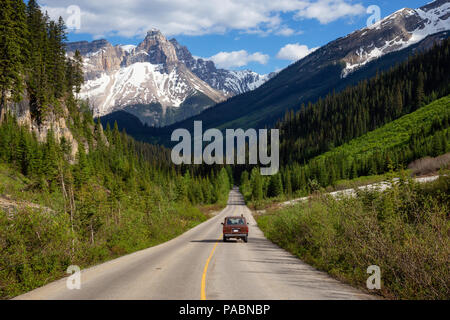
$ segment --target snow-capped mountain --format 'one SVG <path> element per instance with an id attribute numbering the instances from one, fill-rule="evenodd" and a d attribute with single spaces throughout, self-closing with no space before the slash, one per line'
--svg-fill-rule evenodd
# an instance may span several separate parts
<path id="1" fill-rule="evenodd" d="M 288 110 L 298 111 L 302 104 L 306 105 L 334 91 L 338 92 L 348 86 L 353 85 L 362 80 L 374 77 L 378 71 L 384 71 L 402 62 L 418 52 L 428 50 L 436 44 L 448 38 L 450 34 L 449 27 L 449 1 L 438 0 L 428 4 L 416 10 L 404 9 L 392 14 L 375 25 L 355 32 L 330 42 L 282 70 L 258 88 L 235 97 L 217 105 L 213 109 L 209 109 L 181 124 L 187 127 L 192 127 L 192 121 L 203 120 L 203 128 L 245 128 L 261 128 L 273 126 L 277 120 L 282 118 Z"/>
<path id="2" fill-rule="evenodd" d="M 401 9 L 369 27 L 354 32 L 344 38 L 337 40 L 331 44 L 338 45 L 338 49 L 348 51 L 342 60 L 345 64 L 345 68 L 342 72 L 342 77 L 346 77 L 351 72 L 373 60 L 393 51 L 397 51 L 419 42 L 430 35 L 450 29 L 450 1 L 446 0 L 436 0 L 420 8 L 416 9 L 405 8 Z"/>
<path id="3" fill-rule="evenodd" d="M 83 56 L 84 68 L 86 81 L 80 94 L 82 98 L 89 99 L 95 116 L 102 116 L 117 110 L 123 109 L 137 115 L 142 121 L 152 125 L 166 125 L 193 115 L 231 96 L 254 89 L 266 81 L 270 76 L 263 76 L 250 71 L 233 71 L 217 69 L 212 61 L 194 58 L 186 47 L 179 45 L 175 39 L 168 41 L 160 31 L 153 29 L 148 32 L 144 40 L 138 45 L 122 45 L 114 46 L 105 40 L 98 40 L 91 42 L 82 41 L 67 44 L 67 51 L 70 56 L 78 49 Z"/>
<path id="4" fill-rule="evenodd" d="M 193 108 L 197 112 L 224 100 L 227 96 L 222 92 L 214 89 L 194 74 L 178 59 L 173 45 L 158 30 L 150 30 L 143 41 L 137 46 L 113 46 L 105 40 L 95 41 L 91 43 L 86 42 L 68 43 L 67 48 L 69 55 L 78 49 L 82 53 L 84 60 L 84 68 L 86 80 L 81 92 L 81 98 L 88 98 L 93 109 L 95 116 L 101 116 L 116 110 L 123 109 L 129 106 L 139 106 L 138 115 L 142 121 L 154 125 L 160 125 L 161 115 L 157 113 L 166 114 L 167 109 L 183 107 L 183 103 L 190 98 L 196 96 L 202 96 L 202 106 L 184 106 L 183 114 L 187 116 L 195 114 Z M 154 105 L 158 105 L 160 107 L 155 110 Z"/>

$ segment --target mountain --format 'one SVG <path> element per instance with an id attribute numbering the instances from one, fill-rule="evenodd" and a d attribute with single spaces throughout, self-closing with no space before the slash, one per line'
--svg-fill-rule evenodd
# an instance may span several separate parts
<path id="1" fill-rule="evenodd" d="M 356 31 L 344 38 L 336 40 L 331 48 L 336 50 L 345 54 L 341 59 L 345 63 L 345 67 L 342 72 L 342 76 L 345 77 L 354 70 L 379 57 L 391 52 L 400 50 L 418 42 L 422 40 L 429 35 L 448 30 L 450 29 L 450 23 L 448 19 L 450 15 L 450 2 L 447 0 L 437 0 L 417 9 L 404 8 L 390 15 L 384 19 L 369 27 Z"/>
<path id="2" fill-rule="evenodd" d="M 105 40 L 98 40 L 90 43 L 85 41 L 66 44 L 69 56 L 73 55 L 76 50 L 80 51 L 84 59 L 85 83 L 81 92 L 81 98 L 88 98 L 96 116 L 102 116 L 117 110 L 124 110 L 137 116 L 144 122 L 153 126 L 163 126 L 179 121 L 199 113 L 205 109 L 234 95 L 254 89 L 268 79 L 272 75 L 262 76 L 250 71 L 230 71 L 216 68 L 213 62 L 194 58 L 186 47 L 179 45 L 175 38 L 169 41 L 159 30 L 153 29 L 148 32 L 144 40 L 137 46 L 130 45 L 114 46 Z"/>
<path id="3" fill-rule="evenodd" d="M 436 1 L 417 10 L 403 9 L 387 17 L 374 26 L 353 32 L 347 36 L 333 41 L 283 70 L 255 90 L 233 97 L 206 110 L 198 115 L 162 129 L 147 131 L 150 137 L 143 139 L 149 141 L 157 140 L 170 146 L 170 133 L 177 128 L 185 128 L 192 130 L 194 120 L 203 121 L 203 128 L 261 128 L 274 125 L 277 120 L 283 117 L 287 110 L 299 110 L 303 104 L 312 103 L 334 91 L 339 92 L 349 86 L 374 76 L 379 72 L 390 68 L 418 53 L 426 51 L 449 37 L 450 31 L 433 32 L 449 28 L 448 19 L 450 14 L 449 3 L 445 1 Z"/>
<path id="4" fill-rule="evenodd" d="M 86 81 L 81 92 L 81 98 L 88 98 L 93 109 L 95 115 L 105 115 L 116 109 L 122 109 L 133 106 L 129 111 L 139 116 L 142 121 L 154 125 L 164 124 L 162 119 L 169 109 L 186 107 L 185 102 L 195 97 L 197 104 L 189 105 L 190 109 L 186 112 L 189 116 L 199 112 L 212 105 L 225 99 L 225 94 L 212 88 L 194 74 L 178 59 L 173 45 L 157 30 L 148 31 L 147 37 L 136 47 L 126 46 L 113 46 L 105 40 L 95 41 L 91 43 L 84 42 L 70 43 L 66 46 L 70 56 L 77 49 L 83 54 L 85 75 Z"/>
<path id="5" fill-rule="evenodd" d="M 232 98 L 213 107 L 192 118 L 177 124 L 173 127 L 182 127 L 191 128 L 194 120 L 203 120 L 203 128 L 261 128 L 272 125 L 288 110 L 298 110 L 303 103 L 314 102 L 321 97 L 326 95 L 334 90 L 338 92 L 348 86 L 373 76 L 379 71 L 385 70 L 403 61 L 418 51 L 424 51 L 430 49 L 435 43 L 447 38 L 449 34 L 450 24 L 448 19 L 450 15 L 450 2 L 443 0 L 437 0 L 418 9 L 403 9 L 392 14 L 371 27 L 356 31 L 344 37 L 336 39 L 281 71 L 275 76 L 254 90 Z"/>

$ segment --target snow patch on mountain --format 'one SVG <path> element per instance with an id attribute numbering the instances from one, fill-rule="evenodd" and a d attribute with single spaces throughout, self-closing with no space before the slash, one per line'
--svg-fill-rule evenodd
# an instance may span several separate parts
<path id="1" fill-rule="evenodd" d="M 133 50 L 138 46 L 134 45 L 122 45 L 119 47 L 123 48 L 121 49 L 128 53 L 132 52 L 132 50 Z"/>
<path id="2" fill-rule="evenodd" d="M 245 70 L 235 71 L 229 70 L 228 75 L 224 80 L 226 88 L 236 94 L 239 94 L 254 90 L 263 84 L 272 77 L 268 74 L 264 75 L 261 75 L 255 72 L 249 70 Z"/>
<path id="3" fill-rule="evenodd" d="M 94 107 L 94 116 L 101 116 L 109 113 L 115 110 L 117 106 L 138 104 L 159 103 L 164 106 L 177 107 L 194 91 L 188 87 L 187 83 L 180 78 L 177 72 L 177 68 L 173 68 L 170 72 L 166 73 L 163 65 L 155 65 L 148 62 L 138 62 L 110 74 L 104 73 L 99 77 L 95 79 L 87 81 L 83 87 L 81 94 L 81 98 L 89 98 L 91 103 Z"/>

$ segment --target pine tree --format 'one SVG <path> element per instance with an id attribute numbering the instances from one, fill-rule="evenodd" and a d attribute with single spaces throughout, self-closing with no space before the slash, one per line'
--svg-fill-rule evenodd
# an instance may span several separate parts
<path id="1" fill-rule="evenodd" d="M 252 190 L 252 199 L 255 200 L 261 200 L 263 197 L 263 184 L 261 176 L 258 167 L 257 169 L 256 167 L 252 169 L 250 178 Z"/>
<path id="2" fill-rule="evenodd" d="M 417 109 L 423 106 L 424 104 L 424 99 L 425 95 L 424 90 L 424 77 L 423 72 L 419 72 L 417 77 L 415 93 L 415 97 L 414 105 L 416 109 Z"/>
<path id="3" fill-rule="evenodd" d="M 291 195 L 293 190 L 292 189 L 291 176 L 292 176 L 290 172 L 288 171 L 285 178 L 285 193 L 290 196 Z"/>
<path id="4" fill-rule="evenodd" d="M 48 102 L 48 96 L 47 92 L 48 88 L 45 62 L 45 53 L 47 42 L 47 35 L 46 22 L 37 2 L 34 0 L 29 0 L 26 11 L 27 13 L 27 24 L 30 31 L 28 35 L 29 57 L 27 65 L 27 87 L 30 100 L 30 107 L 31 115 L 40 122 L 41 120 L 41 107 Z"/>
<path id="5" fill-rule="evenodd" d="M 268 196 L 271 197 L 276 197 L 282 194 L 283 192 L 283 187 L 280 173 L 273 175 L 270 178 L 270 180 L 268 188 Z"/>
<path id="6" fill-rule="evenodd" d="M 74 81 L 75 91 L 78 94 L 80 92 L 82 84 L 84 83 L 83 70 L 83 64 L 82 57 L 79 51 L 77 50 L 76 49 L 74 56 L 74 64 L 73 77 Z"/>
<path id="7" fill-rule="evenodd" d="M 394 103 L 394 113 L 395 117 L 397 117 L 403 113 L 402 111 L 403 109 L 403 96 L 401 92 L 400 87 L 397 87 L 395 92 Z"/>
<path id="8" fill-rule="evenodd" d="M 432 142 L 432 154 L 434 157 L 438 156 L 443 153 L 445 146 L 442 145 L 442 141 L 440 136 L 439 134 L 435 134 L 433 137 Z"/>
<path id="9" fill-rule="evenodd" d="M 2 117 L 8 100 L 17 101 L 21 100 L 24 87 L 24 73 L 27 54 L 27 36 L 28 32 L 27 28 L 25 12 L 25 3 L 21 0 L 3 0 L 0 12 L 0 104 L 0 121 Z"/>

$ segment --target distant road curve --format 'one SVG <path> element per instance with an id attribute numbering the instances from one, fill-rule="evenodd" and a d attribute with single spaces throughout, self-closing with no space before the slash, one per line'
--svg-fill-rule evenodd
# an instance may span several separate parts
<path id="1" fill-rule="evenodd" d="M 355 189 L 361 190 L 374 190 L 383 191 L 391 187 L 391 183 L 386 181 L 367 185 L 358 187 Z M 351 189 L 347 189 L 326 193 L 335 198 L 338 198 L 344 196 L 350 196 L 354 197 L 357 193 L 356 190 L 352 188 Z M 433 176 L 420 177 L 412 179 L 416 182 L 421 183 L 425 183 L 434 181 L 438 179 L 439 175 Z M 303 197 L 290 200 L 280 203 L 281 206 L 286 206 L 296 204 L 294 203 L 305 201 L 309 199 L 309 195 L 308 197 Z M 398 178 L 394 178 L 393 181 L 396 182 L 400 179 Z"/>

